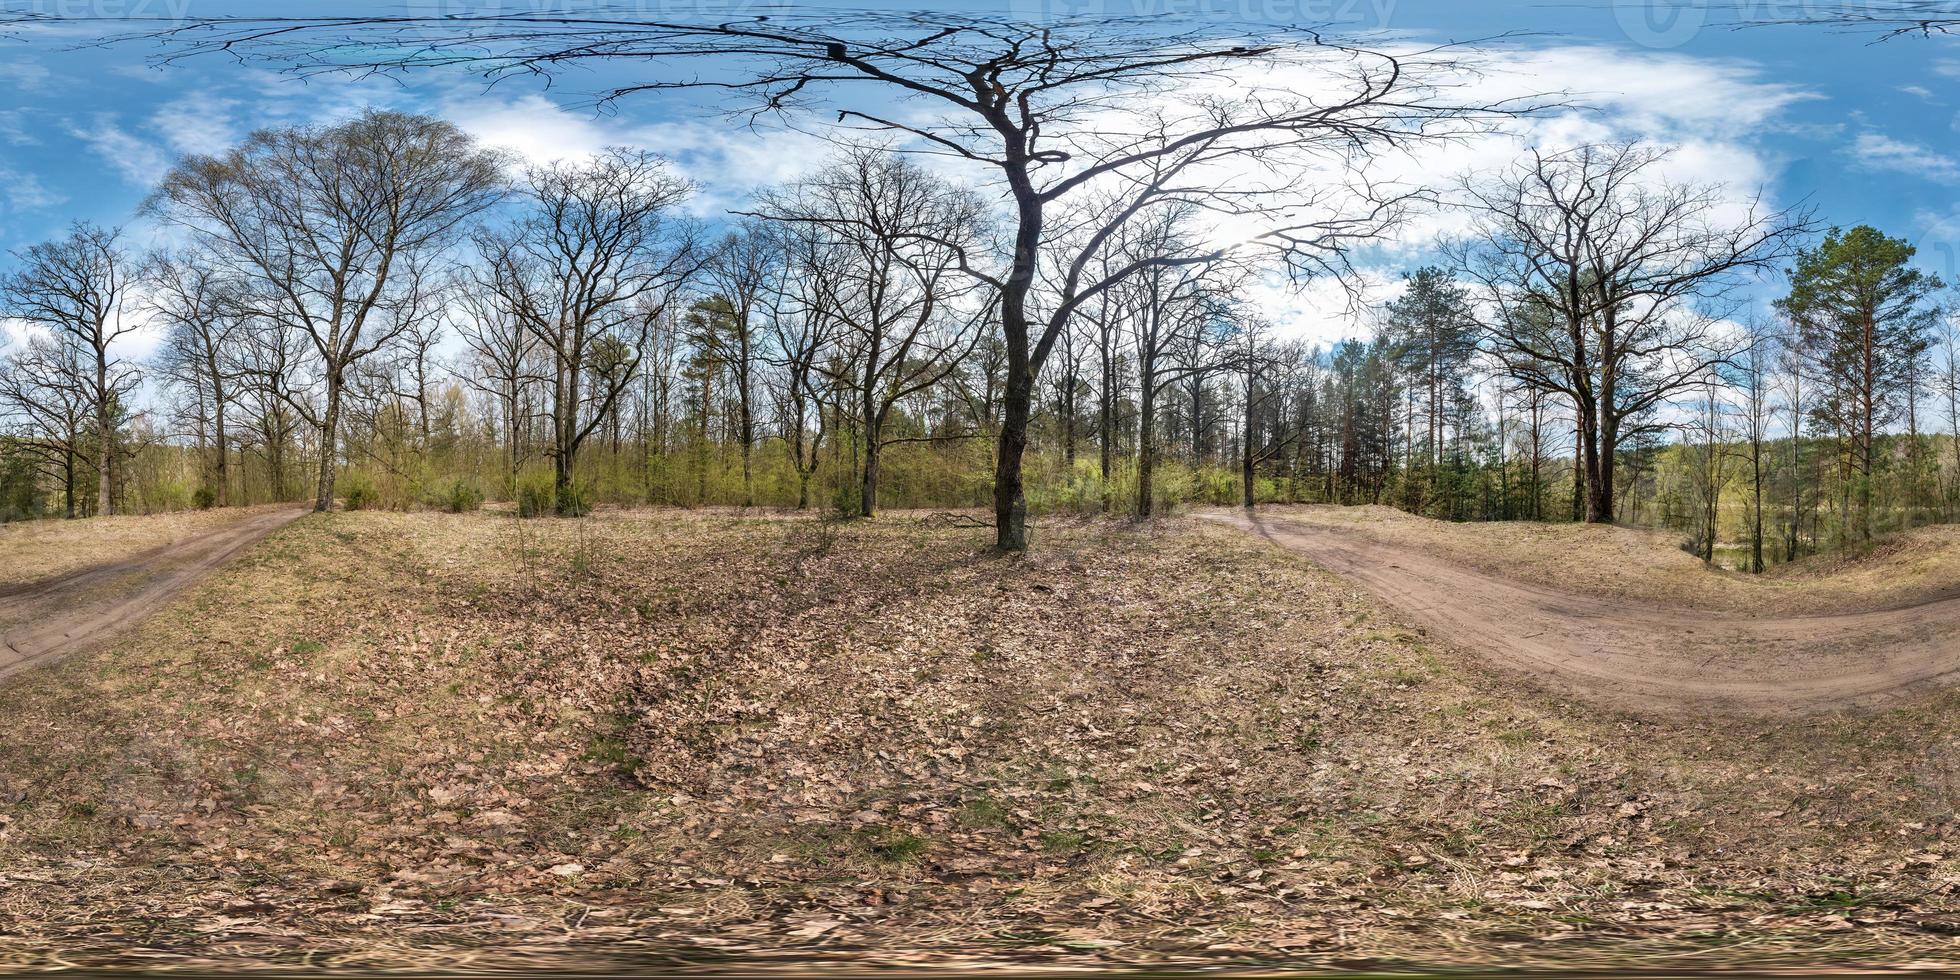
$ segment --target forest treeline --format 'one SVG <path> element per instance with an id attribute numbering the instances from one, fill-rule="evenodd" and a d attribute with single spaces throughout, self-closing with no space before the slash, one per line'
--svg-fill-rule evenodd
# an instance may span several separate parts
<path id="1" fill-rule="evenodd" d="M 0 515 L 85 515 L 307 499 L 317 506 L 472 509 L 486 499 L 515 501 L 524 514 L 581 514 L 597 503 L 822 508 L 868 517 L 882 508 L 961 507 L 1149 515 L 1187 503 L 1324 502 L 1385 504 L 1447 519 L 1628 521 L 1679 528 L 1692 551 L 1760 570 L 1766 564 L 1960 511 L 1960 351 L 1938 279 L 1913 267 L 1913 246 L 1868 226 L 1822 229 L 1810 213 L 1737 202 L 1728 187 L 1675 184 L 1661 174 L 1669 149 L 1630 142 L 1526 150 L 1506 170 L 1461 176 L 1441 197 L 1468 219 L 1382 302 L 1354 309 L 1351 341 L 1309 347 L 1247 298 L 1275 277 L 1345 276 L 1347 250 L 1385 238 L 1398 198 L 1267 233 L 1258 250 L 1217 246 L 1219 215 L 1282 217 L 1283 205 L 1184 183 L 1231 156 L 1260 160 L 1271 146 L 1218 151 L 1226 133 L 1304 131 L 1302 116 L 1214 122 L 1205 140 L 1111 141 L 1087 172 L 1123 180 L 1062 179 L 1037 194 L 1013 179 L 1041 162 L 1009 153 L 1005 199 L 883 141 L 843 143 L 818 169 L 710 222 L 694 217 L 697 189 L 662 158 L 632 149 L 522 166 L 435 117 L 374 110 L 334 124 L 265 129 L 222 154 L 179 159 L 141 209 L 171 246 L 140 252 L 124 230 L 86 224 L 14 254 L 0 279 L 0 314 L 27 328 L 0 360 Z M 1512 108 L 1400 103 L 1402 72 L 1356 105 L 1422 116 L 1399 140 L 1435 137 L 1428 124 L 1505 117 Z M 1332 127 L 1347 166 L 1364 164 L 1370 131 Z M 163 338 L 142 361 L 128 356 L 138 330 Z"/>

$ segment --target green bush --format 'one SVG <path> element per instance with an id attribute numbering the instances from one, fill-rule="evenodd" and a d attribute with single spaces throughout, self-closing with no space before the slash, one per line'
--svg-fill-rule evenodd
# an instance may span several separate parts
<path id="1" fill-rule="evenodd" d="M 485 495 L 483 491 L 473 480 L 458 478 L 449 482 L 442 490 L 438 504 L 450 513 L 463 513 L 477 511 L 484 501 Z"/>
<path id="2" fill-rule="evenodd" d="M 370 509 L 378 505 L 380 501 L 377 490 L 371 478 L 365 473 L 355 471 L 347 474 L 340 479 L 339 483 L 345 509 L 351 511 Z"/>
<path id="3" fill-rule="evenodd" d="M 520 476 L 517 489 L 518 516 L 528 518 L 546 515 L 553 511 L 553 478 L 551 473 L 533 471 Z"/>
<path id="4" fill-rule="evenodd" d="M 192 503 L 195 508 L 201 510 L 212 508 L 216 503 L 216 492 L 208 486 L 200 486 L 193 492 Z"/>
<path id="5" fill-rule="evenodd" d="M 556 514 L 565 517 L 581 517 L 589 514 L 592 508 L 593 488 L 588 484 L 576 482 L 567 485 L 562 493 L 556 497 Z"/>

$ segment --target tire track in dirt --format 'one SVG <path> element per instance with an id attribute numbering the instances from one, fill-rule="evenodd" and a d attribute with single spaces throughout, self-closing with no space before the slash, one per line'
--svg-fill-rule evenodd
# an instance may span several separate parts
<path id="1" fill-rule="evenodd" d="M 1497 666 L 1524 674 L 1555 690 L 1634 711 L 1675 713 L 1788 714 L 1883 706 L 1937 686 L 1960 681 L 1960 597 L 1946 596 L 1876 610 L 1773 617 L 1670 608 L 1656 604 L 1596 598 L 1501 578 L 1366 535 L 1269 514 L 1236 512 L 1203 514 L 1204 519 L 1242 528 L 1362 585 L 1437 638 L 1480 654 Z"/>
<path id="2" fill-rule="evenodd" d="M 0 679 L 27 668 L 49 664 L 83 647 L 133 625 L 242 550 L 307 513 L 306 509 L 290 509 L 252 516 L 237 523 L 152 550 L 123 561 L 100 565 L 44 580 L 0 589 Z"/>

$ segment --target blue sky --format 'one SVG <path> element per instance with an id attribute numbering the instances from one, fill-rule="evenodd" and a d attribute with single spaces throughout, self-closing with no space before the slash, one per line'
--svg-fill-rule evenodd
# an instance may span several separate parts
<path id="1" fill-rule="evenodd" d="M 1960 38 L 1901 38 L 1882 43 L 1817 27 L 1733 28 L 1733 15 L 1663 0 L 1609 0 L 1552 4 L 1379 0 L 1000 0 L 956 9 L 1033 16 L 1062 12 L 1149 12 L 1287 22 L 1343 22 L 1353 28 L 1442 41 L 1528 31 L 1497 48 L 1506 86 L 1568 91 L 1595 109 L 1536 121 L 1524 138 L 1571 141 L 1630 135 L 1682 146 L 1674 170 L 1684 180 L 1725 182 L 1738 196 L 1761 188 L 1775 205 L 1809 201 L 1827 223 L 1869 223 L 1918 243 L 1925 267 L 1960 281 Z M 332 118 L 371 104 L 433 112 L 533 159 L 580 153 L 611 144 L 642 145 L 667 154 L 704 186 L 698 209 L 711 217 L 756 187 L 793 176 L 823 157 L 823 147 L 805 136 L 739 132 L 695 101 L 639 97 L 600 117 L 581 104 L 591 91 L 646 67 L 620 65 L 612 75 L 571 78 L 551 92 L 524 82 L 489 89 L 468 77 L 439 73 L 397 82 L 337 79 L 302 82 L 216 59 L 158 68 L 147 64 L 150 47 L 71 48 L 72 37 L 32 35 L 24 42 L 0 42 L 0 248 L 16 249 L 80 219 L 127 225 L 151 184 L 178 153 L 216 151 L 254 127 Z M 0 8 L 117 14 L 342 13 L 346 4 L 206 2 L 199 0 L 0 0 Z M 1296 333 L 1330 337 L 1353 330 L 1310 295 L 1268 299 Z M 1448 220 L 1412 223 L 1405 245 L 1368 258 L 1383 278 L 1422 257 L 1424 241 Z M 368 5 L 379 13 L 442 13 L 469 9 L 465 0 L 408 0 Z M 1455 152 L 1433 164 L 1439 171 L 1468 159 L 1496 163 L 1510 150 L 1495 146 Z M 532 0 L 503 0 L 500 11 L 530 10 Z M 703 0 L 687 0 L 680 14 L 708 8 Z M 151 233 L 138 222 L 130 230 L 139 241 Z"/>

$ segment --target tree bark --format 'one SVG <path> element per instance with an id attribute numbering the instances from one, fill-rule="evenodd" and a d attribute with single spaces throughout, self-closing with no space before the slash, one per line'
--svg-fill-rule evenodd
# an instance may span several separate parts
<path id="1" fill-rule="evenodd" d="M 1027 513 L 1023 479 L 1023 461 L 1033 407 L 1035 370 L 1031 357 L 1027 300 L 1035 280 L 1043 235 L 1043 202 L 1030 177 L 1025 147 L 1019 143 L 1010 143 L 1003 171 L 1018 209 L 1011 269 L 1000 291 L 1000 315 L 1006 358 L 1001 424 L 997 446 L 994 500 L 997 551 L 1022 552 L 1028 548 Z M 994 123 L 1008 133 L 1015 125 L 1002 112 Z"/>
<path id="2" fill-rule="evenodd" d="M 1155 386 L 1153 372 L 1147 368 L 1143 371 L 1140 398 L 1138 460 L 1138 485 L 1136 505 L 1137 516 L 1144 519 L 1152 516 L 1154 508 L 1153 472 L 1155 455 L 1154 444 Z"/>
<path id="3" fill-rule="evenodd" d="M 113 493 L 114 429 L 109 391 L 108 364 L 105 350 L 98 343 L 96 351 L 96 398 L 98 499 L 96 516 L 110 516 L 114 514 Z"/>
<path id="4" fill-rule="evenodd" d="M 338 371 L 330 369 L 326 378 L 327 402 L 321 428 L 321 455 L 314 511 L 319 514 L 332 510 L 336 467 L 337 429 L 342 383 Z"/>
<path id="5" fill-rule="evenodd" d="M 860 487 L 860 501 L 859 516 L 866 518 L 875 516 L 878 477 L 881 452 L 878 437 L 867 438 L 865 455 Z"/>
<path id="6" fill-rule="evenodd" d="M 74 449 L 74 440 L 72 432 L 64 452 L 64 477 L 63 481 L 64 495 L 65 517 L 72 520 L 78 518 L 78 506 L 76 480 L 77 455 Z"/>

